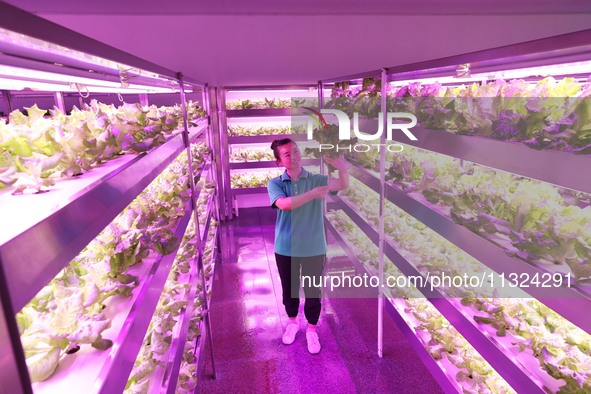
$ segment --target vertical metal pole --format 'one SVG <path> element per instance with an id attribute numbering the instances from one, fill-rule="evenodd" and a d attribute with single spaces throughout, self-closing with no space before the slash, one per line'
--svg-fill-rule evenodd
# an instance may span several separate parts
<path id="1" fill-rule="evenodd" d="M 227 121 L 226 110 L 226 102 L 225 98 L 226 89 L 222 86 L 218 91 L 218 110 L 220 115 L 219 118 L 219 132 L 221 144 L 221 164 L 223 167 L 223 178 L 226 207 L 225 207 L 227 218 L 231 219 L 234 212 L 234 201 L 231 189 L 231 174 L 229 166 L 230 159 L 229 150 Z"/>
<path id="2" fill-rule="evenodd" d="M 225 165 L 223 159 L 223 140 L 222 136 L 223 132 L 222 121 L 221 117 L 223 114 L 219 107 L 219 106 L 224 103 L 219 101 L 218 89 L 211 87 L 209 91 L 210 110 L 213 145 L 214 160 L 216 164 L 216 177 L 218 198 L 219 220 L 224 220 L 228 218 L 228 206 L 226 200 L 225 169 Z"/>
<path id="3" fill-rule="evenodd" d="M 323 108 L 324 106 L 324 99 L 323 82 L 320 80 L 317 85 L 318 93 L 318 106 L 319 110 Z M 320 158 L 320 175 L 324 175 L 326 171 L 325 170 L 324 160 L 322 156 Z M 322 199 L 323 205 L 323 212 L 326 213 L 327 209 L 327 203 L 326 199 Z M 330 173 L 329 176 L 330 177 Z M 329 179 L 330 182 L 330 178 Z"/>
<path id="4" fill-rule="evenodd" d="M 221 217 L 219 195 L 220 197 L 220 188 L 221 182 L 219 170 L 220 165 L 219 158 L 219 141 L 215 144 L 214 121 L 218 126 L 217 115 L 213 116 L 215 110 L 212 105 L 211 98 L 211 91 L 213 90 L 215 95 L 215 90 L 209 88 L 209 84 L 205 84 L 203 91 L 202 105 L 207 114 L 207 120 L 208 124 L 206 137 L 207 137 L 208 146 L 212 147 L 212 165 L 211 172 L 212 178 L 216 186 L 212 199 L 213 208 L 212 206 L 213 217 L 219 222 Z M 221 240 L 219 228 L 216 232 L 216 264 L 221 252 Z"/>
<path id="5" fill-rule="evenodd" d="M 380 142 L 382 147 L 380 151 L 380 195 L 379 218 L 379 284 L 378 307 L 378 354 L 381 359 L 383 356 L 383 325 L 384 303 L 383 279 L 384 273 L 384 234 L 385 212 L 385 180 L 386 144 L 387 116 L 388 109 L 387 106 L 387 69 L 383 68 L 381 74 L 381 112 L 383 116 L 383 131 Z"/>
<path id="6" fill-rule="evenodd" d="M 324 99 L 325 101 L 324 94 L 324 85 L 322 81 L 318 81 L 318 92 L 319 104 L 319 108 L 323 108 L 324 106 Z"/>
<path id="7" fill-rule="evenodd" d="M 201 102 L 201 106 L 205 112 L 206 116 L 207 126 L 205 130 L 205 136 L 207 145 L 212 151 L 210 155 L 211 165 L 210 172 L 211 170 L 211 178 L 217 186 L 217 180 L 216 163 L 214 159 L 214 154 L 212 134 L 211 112 L 209 98 L 209 93 L 208 84 L 205 84 L 202 89 Z M 215 194 L 212 198 L 214 218 L 215 216 L 217 219 L 218 212 L 216 198 Z"/>
<path id="8" fill-rule="evenodd" d="M 66 113 L 64 96 L 63 92 L 54 92 L 54 97 L 55 105 L 61 112 L 65 114 Z"/>
<path id="9" fill-rule="evenodd" d="M 214 217 L 217 221 L 220 221 L 219 189 L 220 182 L 218 174 L 219 161 L 215 160 L 216 150 L 214 144 L 215 139 L 214 128 L 214 118 L 217 124 L 217 117 L 212 116 L 213 112 L 209 87 L 206 83 L 203 89 L 202 105 L 207 114 L 207 120 L 208 124 L 206 137 L 208 146 L 212 148 L 212 178 L 216 186 L 216 192 L 212 198 Z M 220 247 L 219 242 L 216 247 Z"/>
<path id="10" fill-rule="evenodd" d="M 142 107 L 146 107 L 150 105 L 149 104 L 148 95 L 145 93 L 140 93 L 139 96 L 140 103 Z"/>
<path id="11" fill-rule="evenodd" d="M 318 86 L 318 108 L 321 109 L 324 107 L 324 102 L 323 85 L 322 81 L 318 81 L 317 88 Z M 321 159 L 320 168 L 320 174 L 324 175 L 326 171 L 325 170 L 324 161 L 321 155 L 320 161 Z M 326 205 L 326 200 L 324 203 L 325 207 Z"/>
<path id="12" fill-rule="evenodd" d="M 2 261 L 0 261 L 0 380 L 3 384 L 0 388 L 0 394 L 24 393 L 28 394 L 33 392 L 18 328 L 15 316 L 15 312 L 12 307 L 4 273 L 2 267 Z"/>
<path id="13" fill-rule="evenodd" d="M 220 202 L 220 191 L 221 179 L 219 169 L 220 166 L 219 159 L 216 159 L 216 152 L 219 152 L 219 148 L 215 149 L 214 150 L 216 138 L 214 124 L 218 125 L 217 116 L 213 116 L 214 112 L 211 99 L 211 89 L 207 83 L 204 88 L 204 107 L 208 115 L 208 126 L 207 130 L 208 146 L 212 147 L 212 165 L 211 169 L 212 175 L 212 179 L 215 184 L 215 191 L 212 197 L 213 208 L 213 217 L 219 222 L 221 221 Z M 221 250 L 221 246 L 220 242 L 219 231 L 216 231 L 216 239 L 217 237 L 216 246 L 219 252 Z M 219 140 L 217 146 L 219 147 Z"/>
<path id="14" fill-rule="evenodd" d="M 211 113 L 209 99 L 209 95 L 208 86 L 206 83 L 202 90 L 202 98 L 201 105 L 206 113 L 207 119 L 207 123 L 208 125 L 206 131 L 206 142 L 209 147 L 213 146 L 212 145 L 211 130 Z"/>
<path id="15" fill-rule="evenodd" d="M 205 318 L 205 323 L 210 350 L 211 363 L 214 378 L 216 374 L 215 369 L 214 354 L 211 327 L 208 304 L 205 273 L 203 267 L 202 257 L 203 249 L 201 239 L 197 209 L 197 196 L 194 175 L 192 165 L 192 158 L 188 130 L 188 119 L 183 79 L 180 72 L 177 77 L 179 81 L 184 128 L 183 133 L 183 139 L 186 146 L 187 154 L 192 206 L 195 229 L 197 240 L 196 244 L 199 251 L 197 258 L 198 269 L 198 273 L 201 273 L 201 279 L 203 299 L 203 305 L 202 314 Z"/>

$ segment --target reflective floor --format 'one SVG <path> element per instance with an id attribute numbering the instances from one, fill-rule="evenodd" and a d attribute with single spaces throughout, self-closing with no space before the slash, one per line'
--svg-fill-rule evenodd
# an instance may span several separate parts
<path id="1" fill-rule="evenodd" d="M 303 302 L 300 308 L 300 330 L 294 343 L 288 346 L 282 344 L 281 337 L 288 320 L 281 302 L 281 289 L 273 252 L 275 212 L 270 208 L 240 209 L 240 216 L 222 226 L 222 253 L 223 263 L 216 266 L 213 288 L 211 315 L 217 379 L 207 376 L 202 380 L 201 393 L 212 393 L 425 393 L 436 394 L 442 391 L 391 319 L 385 314 L 384 335 L 384 358 L 377 357 L 377 299 L 323 299 L 323 309 L 318 328 L 322 351 L 317 355 L 309 354 L 306 347 Z M 211 374 L 211 361 L 206 359 L 206 375 Z M 327 268 L 338 263 L 337 259 L 328 259 Z"/>

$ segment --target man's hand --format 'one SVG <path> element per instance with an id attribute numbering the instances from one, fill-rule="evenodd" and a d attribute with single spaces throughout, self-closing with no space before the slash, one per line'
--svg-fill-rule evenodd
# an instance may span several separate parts
<path id="1" fill-rule="evenodd" d="M 339 178 L 333 178 L 329 176 L 329 187 L 330 191 L 338 191 L 343 190 L 349 187 L 348 163 L 344 159 L 342 156 L 336 158 L 325 156 L 324 158 L 326 163 L 329 164 L 329 168 L 332 167 L 338 170 Z"/>
<path id="2" fill-rule="evenodd" d="M 336 170 L 341 171 L 346 171 L 347 169 L 347 163 L 343 158 L 342 156 L 335 158 L 328 156 L 324 156 L 324 158 L 325 162 L 335 168 Z"/>
<path id="3" fill-rule="evenodd" d="M 312 188 L 313 195 L 315 199 L 321 198 L 325 198 L 329 191 L 329 186 L 327 185 L 325 186 L 318 186 L 313 189 Z"/>

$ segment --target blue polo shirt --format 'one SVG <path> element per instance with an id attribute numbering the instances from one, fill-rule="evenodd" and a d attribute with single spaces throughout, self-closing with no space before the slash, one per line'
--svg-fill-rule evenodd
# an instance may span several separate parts
<path id="1" fill-rule="evenodd" d="M 278 209 L 276 225 L 274 251 L 278 254 L 296 257 L 307 257 L 325 254 L 327 250 L 326 240 L 323 217 L 323 199 L 315 199 L 294 210 L 284 210 Z M 318 186 L 328 186 L 328 176 L 310 173 L 303 168 L 299 177 L 295 182 L 290 178 L 286 171 L 281 175 L 270 180 L 267 185 L 271 206 L 277 208 L 275 204 L 278 198 L 300 195 Z"/>

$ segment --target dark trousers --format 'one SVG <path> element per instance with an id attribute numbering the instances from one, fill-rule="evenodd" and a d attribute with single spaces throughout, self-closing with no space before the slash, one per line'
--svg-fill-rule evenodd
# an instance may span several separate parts
<path id="1" fill-rule="evenodd" d="M 308 323 L 315 325 L 318 322 L 321 310 L 321 287 L 317 285 L 321 283 L 325 260 L 325 254 L 321 255 L 308 257 L 296 257 L 286 256 L 275 253 L 276 261 L 281 281 L 282 288 L 283 301 L 288 317 L 297 317 L 300 301 L 299 296 L 300 282 L 301 284 L 300 275 L 311 278 L 313 280 L 304 280 L 304 293 L 306 298 L 304 308 L 304 313 Z"/>

